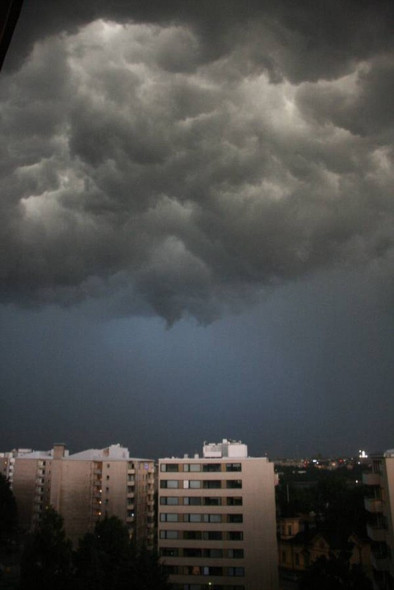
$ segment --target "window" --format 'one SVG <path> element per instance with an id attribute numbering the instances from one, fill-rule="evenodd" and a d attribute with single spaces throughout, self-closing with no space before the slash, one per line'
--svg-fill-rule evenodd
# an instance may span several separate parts
<path id="1" fill-rule="evenodd" d="M 160 504 L 163 505 L 178 505 L 179 503 L 179 499 L 178 497 L 164 496 L 160 498 Z"/>
<path id="2" fill-rule="evenodd" d="M 202 550 L 199 548 L 184 548 L 183 552 L 183 556 L 185 557 L 189 557 L 198 558 L 202 557 Z"/>
<path id="3" fill-rule="evenodd" d="M 242 488 L 242 480 L 227 480 L 226 483 L 226 487 L 229 489 L 238 489 Z"/>
<path id="4" fill-rule="evenodd" d="M 203 483 L 199 480 L 190 480 L 189 485 L 190 488 L 193 489 L 197 489 L 201 488 L 201 483 Z"/>
<path id="5" fill-rule="evenodd" d="M 185 514 L 184 517 L 184 521 L 187 522 L 202 522 L 202 514 L 195 514 L 191 513 L 193 514 Z"/>
<path id="6" fill-rule="evenodd" d="M 205 505 L 212 506 L 216 506 L 221 505 L 222 501 L 223 500 L 219 497 L 204 497 L 203 500 L 203 504 Z"/>
<path id="7" fill-rule="evenodd" d="M 183 500 L 184 505 L 201 505 L 202 501 L 202 498 L 200 497 L 185 497 Z"/>
<path id="8" fill-rule="evenodd" d="M 174 489 L 178 488 L 178 480 L 161 480 L 160 483 L 160 487 L 163 488 L 169 488 Z"/>
<path id="9" fill-rule="evenodd" d="M 163 522 L 178 522 L 179 518 L 179 515 L 175 513 L 161 513 L 160 516 L 160 521 Z"/>
<path id="10" fill-rule="evenodd" d="M 160 469 L 163 472 L 178 472 L 179 470 L 179 465 L 177 464 L 161 464 Z"/>
<path id="11" fill-rule="evenodd" d="M 172 548 L 166 547 L 161 549 L 161 555 L 163 556 L 176 557 L 179 555 L 179 551 L 178 548 Z"/>
<path id="12" fill-rule="evenodd" d="M 218 576 L 222 576 L 223 574 L 223 568 L 221 567 L 209 566 L 205 566 L 202 568 L 203 572 L 202 570 L 203 575 Z"/>
<path id="13" fill-rule="evenodd" d="M 190 472 L 200 472 L 201 470 L 201 465 L 199 464 L 193 464 L 193 463 L 189 465 L 190 469 L 189 468 Z"/>
<path id="14" fill-rule="evenodd" d="M 203 521 L 206 522 L 214 523 L 218 523 L 222 522 L 222 515 L 220 514 L 204 514 L 203 517 Z"/>
<path id="15" fill-rule="evenodd" d="M 243 521 L 243 515 L 241 514 L 229 514 L 228 517 L 228 522 L 231 523 L 242 523 Z"/>
<path id="16" fill-rule="evenodd" d="M 221 488 L 221 481 L 219 480 L 204 480 L 203 483 L 203 488 L 208 489 L 217 489 Z"/>
<path id="17" fill-rule="evenodd" d="M 243 532 L 239 531 L 229 531 L 228 535 L 228 539 L 234 541 L 244 540 L 243 539 Z"/>
<path id="18" fill-rule="evenodd" d="M 227 572 L 229 576 L 244 576 L 245 574 L 244 568 L 242 567 L 230 567 Z"/>
<path id="19" fill-rule="evenodd" d="M 201 470 L 201 465 L 197 463 L 194 463 L 190 464 L 184 464 L 183 468 L 184 472 L 200 472 Z"/>
<path id="20" fill-rule="evenodd" d="M 227 463 L 226 466 L 226 471 L 229 472 L 239 472 L 242 470 L 241 463 Z"/>
<path id="21" fill-rule="evenodd" d="M 203 552 L 203 557 L 210 558 L 222 558 L 223 556 L 223 550 L 221 549 L 204 549 Z"/>
<path id="22" fill-rule="evenodd" d="M 237 559 L 239 558 L 243 558 L 244 556 L 244 550 L 242 549 L 229 549 L 228 552 L 228 557 L 231 558 Z"/>
<path id="23" fill-rule="evenodd" d="M 219 463 L 209 463 L 207 464 L 203 464 L 203 472 L 220 472 L 221 470 L 221 464 Z"/>
<path id="24" fill-rule="evenodd" d="M 232 506 L 239 506 L 243 504 L 243 500 L 242 497 L 227 497 L 227 505 Z"/>
<path id="25" fill-rule="evenodd" d="M 223 533 L 220 531 L 204 531 L 202 534 L 203 541 L 204 540 L 219 541 L 223 539 Z"/>
<path id="26" fill-rule="evenodd" d="M 178 531 L 168 530 L 161 530 L 160 533 L 160 538 L 163 539 L 178 539 L 179 533 Z"/>
<path id="27" fill-rule="evenodd" d="M 201 531 L 184 531 L 183 534 L 183 539 L 186 540 L 199 540 L 202 538 L 202 534 Z"/>

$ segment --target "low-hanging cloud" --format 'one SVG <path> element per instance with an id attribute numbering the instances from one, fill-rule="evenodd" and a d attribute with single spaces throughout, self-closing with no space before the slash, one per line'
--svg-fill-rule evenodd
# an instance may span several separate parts
<path id="1" fill-rule="evenodd" d="M 393 248 L 393 218 L 392 113 L 386 97 L 393 85 L 393 61 L 383 33 L 379 49 L 375 40 L 363 47 L 350 34 L 350 49 L 345 51 L 341 28 L 336 34 L 343 60 L 328 55 L 329 29 L 317 52 L 312 52 L 302 73 L 300 64 L 305 51 L 304 24 L 292 31 L 286 10 L 280 21 L 278 14 L 268 14 L 261 25 L 250 23 L 247 35 L 232 24 L 225 31 L 237 31 L 233 44 L 218 35 L 218 47 L 207 52 L 203 23 L 198 15 L 182 23 L 163 17 L 157 24 L 99 19 L 70 32 L 41 38 L 21 65 L 2 77 L 0 129 L 5 140 L 1 149 L 1 199 L 0 277 L 3 300 L 24 303 L 73 303 L 92 297 L 109 297 L 122 313 L 158 313 L 171 322 L 188 313 L 206 322 L 220 314 L 225 306 L 233 307 L 257 296 L 263 288 L 337 264 L 369 263 L 391 257 Z M 370 27 L 384 32 L 382 20 Z M 267 34 L 261 42 L 262 27 Z"/>

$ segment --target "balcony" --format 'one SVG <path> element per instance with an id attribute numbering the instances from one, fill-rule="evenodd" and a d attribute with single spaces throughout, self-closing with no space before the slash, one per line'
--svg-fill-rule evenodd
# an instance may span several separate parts
<path id="1" fill-rule="evenodd" d="M 135 516 L 127 516 L 126 519 L 126 523 L 134 523 L 135 521 Z"/>
<path id="2" fill-rule="evenodd" d="M 379 525 L 373 525 L 367 524 L 367 534 L 369 538 L 373 541 L 378 542 L 385 542 L 387 537 L 387 531 L 383 524 Z"/>
<path id="3" fill-rule="evenodd" d="M 364 498 L 364 505 L 366 510 L 371 513 L 379 513 L 383 512 L 383 504 L 382 500 L 375 498 Z"/>
<path id="4" fill-rule="evenodd" d="M 127 470 L 127 474 L 130 475 L 134 475 L 135 473 L 135 469 L 130 468 L 130 469 Z"/>
<path id="5" fill-rule="evenodd" d="M 371 486 L 381 486 L 382 481 L 382 477 L 381 474 L 377 473 L 364 473 L 363 472 L 362 477 L 363 484 Z"/>

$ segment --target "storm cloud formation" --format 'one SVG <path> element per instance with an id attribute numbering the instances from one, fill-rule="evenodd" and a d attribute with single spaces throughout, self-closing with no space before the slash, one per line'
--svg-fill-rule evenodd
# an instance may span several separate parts
<path id="1" fill-rule="evenodd" d="M 160 2 L 112 2 L 56 3 L 35 2 L 23 8 L 13 54 L 0 80 L 1 184 L 0 284 L 3 301 L 31 305 L 55 302 L 68 305 L 91 298 L 107 298 L 115 314 L 158 314 L 171 323 L 188 314 L 204 323 L 259 297 L 264 290 L 327 268 L 361 265 L 389 286 L 394 252 L 393 149 L 393 3 L 361 2 L 274 2 Z"/>

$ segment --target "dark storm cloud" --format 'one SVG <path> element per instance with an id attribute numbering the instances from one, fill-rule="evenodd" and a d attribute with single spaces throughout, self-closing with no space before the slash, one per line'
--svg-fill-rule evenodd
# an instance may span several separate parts
<path id="1" fill-rule="evenodd" d="M 45 6 L 38 1 L 25 7 L 16 41 L 19 59 L 12 63 L 1 81 L 1 131 L 6 140 L 2 148 L 0 277 L 4 301 L 73 303 L 90 297 L 110 297 L 115 308 L 125 313 L 158 313 L 171 322 L 187 312 L 207 322 L 227 307 L 258 296 L 263 288 L 336 264 L 385 264 L 393 251 L 392 148 L 393 115 L 389 105 L 393 87 L 392 4 L 381 3 L 379 11 L 367 2 L 294 3 L 285 1 L 269 5 L 211 2 L 106 3 L 60 4 Z"/>

